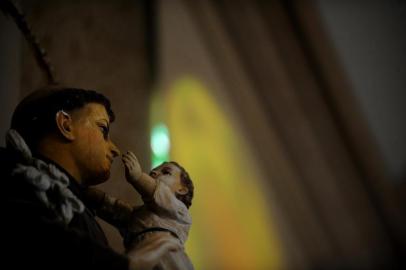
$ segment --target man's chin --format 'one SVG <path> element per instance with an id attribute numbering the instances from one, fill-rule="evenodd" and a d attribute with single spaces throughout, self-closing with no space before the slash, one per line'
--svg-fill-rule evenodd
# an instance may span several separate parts
<path id="1" fill-rule="evenodd" d="M 87 182 L 90 183 L 87 185 L 96 185 L 101 184 L 107 181 L 110 177 L 110 171 L 105 171 L 105 172 L 94 174 L 94 176 L 89 178 Z"/>

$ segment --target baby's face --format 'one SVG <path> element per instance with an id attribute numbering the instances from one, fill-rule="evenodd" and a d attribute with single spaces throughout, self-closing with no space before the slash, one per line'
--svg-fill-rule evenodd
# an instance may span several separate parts
<path id="1" fill-rule="evenodd" d="M 187 188 L 183 186 L 182 182 L 181 181 L 181 172 L 180 168 L 175 165 L 171 163 L 164 163 L 159 166 L 151 170 L 150 175 L 153 178 L 161 181 L 168 185 L 171 190 L 175 193 L 182 194 L 184 194 L 185 188 L 187 194 Z"/>

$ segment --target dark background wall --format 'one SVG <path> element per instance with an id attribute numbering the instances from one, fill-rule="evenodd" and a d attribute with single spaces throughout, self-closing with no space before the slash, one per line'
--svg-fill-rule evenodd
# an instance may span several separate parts
<path id="1" fill-rule="evenodd" d="M 393 181 L 406 181 L 406 127 L 405 123 L 406 113 L 406 55 L 404 51 L 406 47 L 406 38 L 404 32 L 406 28 L 406 2 L 397 0 L 379 1 L 375 0 L 367 1 L 328 1 L 318 0 L 318 6 L 327 32 L 332 41 L 353 88 L 354 93 L 367 120 L 371 131 L 379 146 Z"/>
<path id="2" fill-rule="evenodd" d="M 14 22 L 1 15 L 0 18 L 0 74 L 1 72 L 0 81 L 0 97 L 1 105 L 0 126 L 1 146 L 5 146 L 4 137 L 5 133 L 9 127 L 12 113 L 20 97 L 21 58 L 21 44 L 22 40 L 20 34 L 16 28 Z"/>

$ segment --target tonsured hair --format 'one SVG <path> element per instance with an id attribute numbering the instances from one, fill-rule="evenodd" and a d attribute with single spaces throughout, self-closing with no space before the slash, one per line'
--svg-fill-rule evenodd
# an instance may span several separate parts
<path id="1" fill-rule="evenodd" d="M 89 90 L 74 88 L 51 87 L 38 90 L 33 92 L 21 101 L 16 108 L 13 114 L 11 124 L 11 128 L 17 130 L 31 148 L 35 146 L 43 136 L 52 132 L 56 129 L 56 122 L 55 118 L 58 111 L 70 112 L 81 108 L 90 103 L 97 103 L 104 106 L 112 123 L 115 118 L 114 112 L 112 111 L 110 102 L 107 97 L 93 90 Z"/>

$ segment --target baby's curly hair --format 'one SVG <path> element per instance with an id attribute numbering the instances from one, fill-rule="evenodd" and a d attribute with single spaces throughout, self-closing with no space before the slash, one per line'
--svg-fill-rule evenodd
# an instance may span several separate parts
<path id="1" fill-rule="evenodd" d="M 181 182 L 184 186 L 188 188 L 188 193 L 184 194 L 185 195 L 177 194 L 176 193 L 176 197 L 185 204 L 187 208 L 190 208 L 191 204 L 192 206 L 192 201 L 194 193 L 194 186 L 192 181 L 188 173 L 181 165 L 174 161 L 170 161 L 166 163 L 170 163 L 173 164 L 176 166 L 181 170 Z"/>

